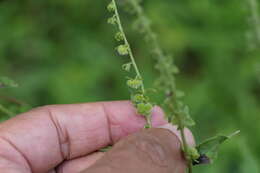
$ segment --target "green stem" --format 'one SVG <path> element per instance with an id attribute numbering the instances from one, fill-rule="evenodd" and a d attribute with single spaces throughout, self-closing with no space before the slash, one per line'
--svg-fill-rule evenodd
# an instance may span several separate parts
<path id="1" fill-rule="evenodd" d="M 255 0 L 248 0 L 249 2 L 249 4 L 251 11 L 252 18 L 254 23 L 253 23 L 256 36 L 257 41 L 260 45 L 260 20 L 258 12 L 258 2 Z"/>
<path id="2" fill-rule="evenodd" d="M 2 105 L 0 103 L 0 111 L 4 113 L 10 117 L 11 117 L 15 114 L 14 113 L 10 111 Z"/>
<path id="3" fill-rule="evenodd" d="M 150 116 L 148 117 L 146 117 L 146 128 L 152 128 L 152 125 Z"/>

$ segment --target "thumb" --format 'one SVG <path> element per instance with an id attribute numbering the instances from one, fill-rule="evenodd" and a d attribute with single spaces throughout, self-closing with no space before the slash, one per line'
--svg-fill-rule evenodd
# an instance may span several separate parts
<path id="1" fill-rule="evenodd" d="M 157 128 L 159 129 L 150 129 L 139 132 L 129 136 L 116 143 L 111 150 L 107 152 L 104 156 L 89 168 L 81 173 L 98 173 L 102 172 L 107 173 L 141 173 L 145 172 L 154 173 L 184 173 L 186 168 L 186 163 L 182 154 L 181 149 L 181 144 L 179 138 L 171 131 L 167 129 Z"/>

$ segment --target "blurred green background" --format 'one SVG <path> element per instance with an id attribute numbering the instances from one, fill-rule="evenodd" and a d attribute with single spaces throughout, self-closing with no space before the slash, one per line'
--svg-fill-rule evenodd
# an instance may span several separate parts
<path id="1" fill-rule="evenodd" d="M 198 124 L 192 129 L 198 141 L 218 133 L 228 134 L 240 128 L 241 133 L 221 147 L 219 157 L 213 165 L 196 167 L 194 172 L 205 173 L 259 173 L 260 155 L 260 52 L 254 38 L 247 1 L 231 0 L 202 0 L 198 1 L 186 0 L 144 0 L 143 4 L 147 14 L 152 20 L 154 30 L 158 33 L 160 42 L 165 51 L 173 54 L 177 65 L 181 70 L 177 80 L 179 88 L 186 92 L 185 102 L 190 106 L 193 117 Z M 0 90 L 0 103 L 14 111 L 25 111 L 19 108 L 20 101 L 24 102 L 33 107 L 49 104 L 58 104 L 112 100 L 128 99 L 129 95 L 125 83 L 126 73 L 121 70 L 121 66 L 127 58 L 116 56 L 114 47 L 117 43 L 113 40 L 114 28 L 106 23 L 109 14 L 106 10 L 107 1 L 61 0 L 0 0 L 0 76 L 9 76 L 20 84 L 19 88 Z M 132 18 L 127 14 L 123 12 L 121 7 L 124 28 L 128 36 L 147 87 L 152 87 L 158 73 L 153 69 L 154 62 L 147 52 L 147 46 L 139 34 L 132 30 Z M 0 113 L 1 121 L 8 118 L 5 114 Z M 161 97 L 154 96 L 157 103 L 161 102 Z"/>

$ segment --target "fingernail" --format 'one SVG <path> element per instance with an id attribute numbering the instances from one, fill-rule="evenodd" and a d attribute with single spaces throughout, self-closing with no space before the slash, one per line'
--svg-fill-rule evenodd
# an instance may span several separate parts
<path id="1" fill-rule="evenodd" d="M 157 128 L 166 129 L 170 131 L 177 136 L 180 141 L 182 141 L 181 133 L 180 132 L 177 128 L 177 126 L 174 126 L 170 124 L 165 124 L 165 125 L 157 127 Z M 193 136 L 191 132 L 189 131 L 191 130 L 185 129 L 185 133 L 184 131 L 186 139 L 189 146 L 195 146 L 195 141 Z"/>

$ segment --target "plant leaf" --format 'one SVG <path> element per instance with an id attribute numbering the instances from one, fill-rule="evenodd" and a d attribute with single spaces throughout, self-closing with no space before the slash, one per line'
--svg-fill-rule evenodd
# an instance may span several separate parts
<path id="1" fill-rule="evenodd" d="M 222 135 L 218 135 L 214 137 L 207 139 L 203 142 L 200 144 L 196 146 L 196 148 L 198 151 L 201 157 L 198 159 L 193 162 L 196 162 L 198 164 L 208 163 L 212 163 L 214 159 L 216 159 L 218 151 L 219 146 L 224 142 L 229 139 L 233 136 L 239 133 L 241 131 L 237 131 L 228 136 Z M 204 161 L 203 162 L 200 158 L 202 158 L 203 158 Z M 204 162 L 205 161 L 207 162 Z"/>

